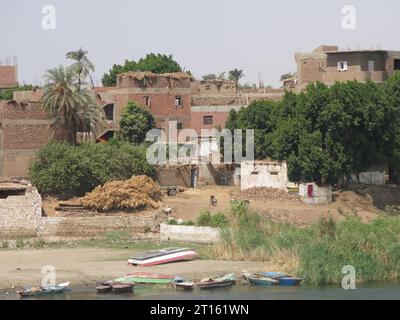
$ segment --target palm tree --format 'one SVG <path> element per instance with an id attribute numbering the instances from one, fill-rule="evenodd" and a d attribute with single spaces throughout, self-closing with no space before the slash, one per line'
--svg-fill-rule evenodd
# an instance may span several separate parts
<path id="1" fill-rule="evenodd" d="M 91 76 L 90 75 L 90 71 L 94 72 L 95 68 L 93 63 L 89 60 L 87 56 L 88 52 L 81 48 L 77 51 L 73 51 L 67 52 L 66 57 L 67 59 L 71 59 L 76 61 L 75 63 L 71 65 L 72 70 L 76 73 L 78 77 L 79 89 L 81 88 L 82 77 L 85 78 L 89 75 L 91 82 L 93 88 L 94 84 Z"/>
<path id="2" fill-rule="evenodd" d="M 63 135 L 64 140 L 72 144 L 77 144 L 76 136 L 78 132 L 89 132 L 97 133 L 99 127 L 104 119 L 104 115 L 101 109 L 97 104 L 89 89 L 86 87 L 84 82 L 80 81 L 74 69 L 70 67 L 65 68 L 62 66 L 47 71 L 44 77 L 46 82 L 43 88 L 43 94 L 42 98 L 43 108 L 51 121 L 50 126 L 54 133 L 60 131 Z"/>
<path id="3" fill-rule="evenodd" d="M 244 75 L 243 70 L 239 70 L 235 68 L 236 69 L 232 69 L 234 70 L 229 71 L 229 79 L 234 81 L 235 83 L 236 88 L 236 92 L 238 92 L 239 82 L 239 81 Z"/>

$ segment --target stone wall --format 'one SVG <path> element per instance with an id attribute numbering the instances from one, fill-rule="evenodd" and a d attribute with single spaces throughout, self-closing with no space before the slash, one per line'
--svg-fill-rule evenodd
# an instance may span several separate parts
<path id="1" fill-rule="evenodd" d="M 126 232 L 130 234 L 158 233 L 160 223 L 164 221 L 163 217 L 150 215 L 151 216 L 138 216 L 132 215 L 130 216 L 106 216 L 84 217 L 43 217 L 40 221 L 38 229 L 38 236 L 45 236 L 68 237 L 92 237 L 108 231 L 119 231 Z"/>
<path id="2" fill-rule="evenodd" d="M 218 228 L 207 227 L 193 226 L 186 226 L 174 225 L 160 224 L 160 241 L 180 241 L 184 242 L 205 243 L 214 243 L 220 240 L 220 232 Z"/>
<path id="3" fill-rule="evenodd" d="M 15 236 L 36 236 L 41 219 L 42 205 L 41 197 L 38 193 L 36 188 L 28 187 L 25 191 L 24 195 L 9 196 L 5 199 L 0 199 L 0 238 L 11 238 Z"/>

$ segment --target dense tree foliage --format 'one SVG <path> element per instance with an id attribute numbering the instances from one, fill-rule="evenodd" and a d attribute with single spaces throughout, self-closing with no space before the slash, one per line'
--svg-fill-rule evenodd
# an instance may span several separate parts
<path id="1" fill-rule="evenodd" d="M 102 82 L 104 86 L 116 86 L 116 75 L 120 73 L 131 71 L 149 71 L 157 74 L 177 72 L 181 72 L 182 70 L 181 66 L 174 60 L 172 55 L 157 54 L 151 53 L 147 54 L 145 58 L 141 58 L 137 63 L 133 60 L 125 60 L 125 64 L 121 65 L 114 64 L 108 73 L 103 74 Z"/>
<path id="2" fill-rule="evenodd" d="M 108 181 L 128 179 L 133 175 L 154 175 L 154 167 L 148 164 L 146 160 L 146 147 L 142 145 L 134 145 L 130 143 L 113 140 L 112 142 L 104 144 L 99 144 L 87 143 L 75 146 L 58 143 L 52 143 L 45 146 L 37 153 L 30 169 L 30 178 L 41 193 L 50 194 L 66 197 L 79 196 L 94 189 L 95 187 Z"/>
<path id="3" fill-rule="evenodd" d="M 397 73 L 384 84 L 377 84 L 370 81 L 363 83 L 352 81 L 345 83 L 336 83 L 330 87 L 320 83 L 311 84 L 300 94 L 286 92 L 282 100 L 278 102 L 266 101 L 256 101 L 237 112 L 231 111 L 226 124 L 226 128 L 255 129 L 255 155 L 259 160 L 268 157 L 278 160 L 287 160 L 290 179 L 294 181 L 313 181 L 327 183 L 335 183 L 343 176 L 364 171 L 374 165 L 386 163 L 392 166 L 393 175 L 399 175 L 400 146 L 400 73 Z"/>
<path id="4" fill-rule="evenodd" d="M 127 105 L 123 110 L 120 122 L 120 129 L 119 134 L 122 139 L 129 142 L 139 144 L 145 141 L 146 134 L 148 131 L 155 127 L 155 120 L 152 114 L 147 110 L 143 108 L 138 106 L 133 102 L 129 101 Z"/>

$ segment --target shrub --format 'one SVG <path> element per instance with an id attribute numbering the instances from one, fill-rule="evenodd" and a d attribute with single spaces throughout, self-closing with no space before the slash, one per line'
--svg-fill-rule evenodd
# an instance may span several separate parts
<path id="1" fill-rule="evenodd" d="M 200 213 L 200 214 L 197 219 L 197 225 L 200 226 L 210 226 L 211 224 L 211 213 L 207 210 L 202 210 Z"/>
<path id="2" fill-rule="evenodd" d="M 97 186 L 103 184 L 108 181 L 128 179 L 134 175 L 143 175 L 154 176 L 154 167 L 148 164 L 146 158 L 146 147 L 141 145 L 137 146 L 124 142 L 115 142 L 108 144 L 102 144 L 86 143 L 81 145 L 75 146 L 59 143 L 50 143 L 38 151 L 31 165 L 29 174 L 33 184 L 38 188 L 39 192 L 46 194 L 50 194 L 65 197 L 80 196 L 92 190 Z"/>
<path id="3" fill-rule="evenodd" d="M 220 228 L 226 227 L 229 225 L 229 221 L 227 217 L 223 214 L 222 213 L 218 213 L 216 214 L 211 216 L 211 226 L 216 227 L 222 227 Z"/>

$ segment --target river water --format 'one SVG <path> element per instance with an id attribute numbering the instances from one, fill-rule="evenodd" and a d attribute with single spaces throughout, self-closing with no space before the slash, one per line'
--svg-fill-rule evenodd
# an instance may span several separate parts
<path id="1" fill-rule="evenodd" d="M 117 299 L 128 300 L 158 300 L 162 299 L 171 300 L 244 300 L 248 299 L 253 300 L 297 300 L 301 299 L 308 300 L 383 300 L 400 300 L 400 283 L 374 283 L 360 286 L 353 290 L 345 290 L 338 286 L 314 286 L 302 285 L 297 287 L 275 286 L 258 286 L 238 285 L 231 288 L 216 289 L 204 291 L 196 289 L 190 292 L 177 291 L 173 288 L 169 288 L 154 286 L 147 286 L 139 285 L 134 288 L 134 293 L 118 295 L 112 294 L 97 294 L 94 288 L 72 288 L 65 293 L 29 299 L 73 300 L 102 299 L 113 300 Z M 19 299 L 18 295 L 11 291 L 2 291 L 0 294 L 0 299 L 12 300 Z"/>

